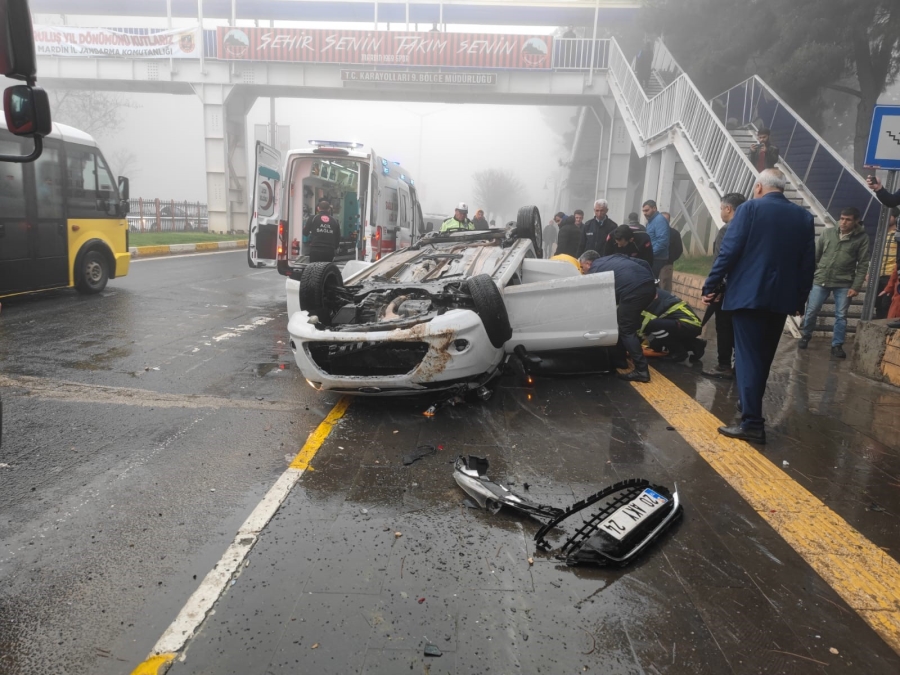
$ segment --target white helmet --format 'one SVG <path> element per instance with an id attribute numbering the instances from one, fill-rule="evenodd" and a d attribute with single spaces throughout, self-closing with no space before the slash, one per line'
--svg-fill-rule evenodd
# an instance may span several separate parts
<path id="1" fill-rule="evenodd" d="M 468 206 L 465 202 L 461 202 L 457 204 L 456 210 L 457 210 L 468 213 Z"/>

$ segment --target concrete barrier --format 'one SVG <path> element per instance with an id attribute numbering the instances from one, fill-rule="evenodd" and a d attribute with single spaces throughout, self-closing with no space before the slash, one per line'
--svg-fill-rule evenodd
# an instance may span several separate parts
<path id="1" fill-rule="evenodd" d="M 886 327 L 888 320 L 878 320 L 865 322 L 861 321 L 857 326 L 850 366 L 852 371 L 874 380 L 900 386 L 900 330 Z"/>
<path id="2" fill-rule="evenodd" d="M 235 241 L 205 242 L 190 244 L 183 244 L 130 247 L 129 250 L 132 258 L 140 258 L 153 257 L 214 251 L 242 249 L 247 248 L 247 240 L 237 240 Z"/>

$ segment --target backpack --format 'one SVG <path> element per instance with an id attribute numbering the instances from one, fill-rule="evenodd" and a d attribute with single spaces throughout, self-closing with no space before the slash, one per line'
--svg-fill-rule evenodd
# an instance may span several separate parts
<path id="1" fill-rule="evenodd" d="M 671 227 L 669 229 L 669 253 L 668 264 L 672 264 L 682 256 L 684 251 L 683 242 L 680 233 L 675 228 Z"/>

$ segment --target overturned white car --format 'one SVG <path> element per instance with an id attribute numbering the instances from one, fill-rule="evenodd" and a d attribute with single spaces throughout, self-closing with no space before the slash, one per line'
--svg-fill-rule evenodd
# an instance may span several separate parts
<path id="1" fill-rule="evenodd" d="M 613 274 L 607 273 L 583 276 L 570 262 L 538 259 L 541 219 L 536 207 L 522 208 L 515 228 L 427 234 L 412 245 L 373 263 L 350 261 L 342 273 L 334 263 L 316 263 L 285 269 L 290 341 L 299 368 L 313 388 L 353 394 L 407 394 L 446 389 L 478 389 L 493 378 L 510 355 L 517 355 L 530 373 L 605 371 L 611 367 L 608 348 L 618 342 Z"/>

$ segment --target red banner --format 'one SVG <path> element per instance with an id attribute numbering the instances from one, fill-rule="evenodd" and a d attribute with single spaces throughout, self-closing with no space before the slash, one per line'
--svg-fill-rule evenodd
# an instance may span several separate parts
<path id="1" fill-rule="evenodd" d="M 547 69 L 551 68 L 552 36 L 540 36 L 455 33 L 427 32 L 423 33 L 403 32 L 274 28 L 242 28 L 218 27 L 218 59 L 230 60 L 271 61 L 344 64 L 526 69 Z"/>

